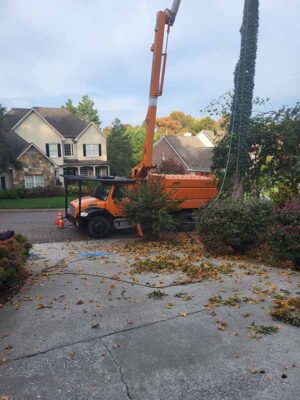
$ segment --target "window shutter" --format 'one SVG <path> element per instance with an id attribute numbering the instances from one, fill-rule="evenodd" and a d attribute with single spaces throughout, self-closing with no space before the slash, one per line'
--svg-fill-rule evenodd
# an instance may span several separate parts
<path id="1" fill-rule="evenodd" d="M 61 144 L 60 143 L 56 146 L 58 146 L 58 157 L 61 157 Z"/>
<path id="2" fill-rule="evenodd" d="M 98 145 L 99 149 L 99 156 L 103 155 L 102 154 L 101 144 Z"/>
<path id="3" fill-rule="evenodd" d="M 83 144 L 83 155 L 85 158 L 86 154 L 86 144 Z"/>
<path id="4" fill-rule="evenodd" d="M 46 154 L 49 158 L 50 154 L 49 149 L 49 145 L 50 144 L 46 143 Z"/>

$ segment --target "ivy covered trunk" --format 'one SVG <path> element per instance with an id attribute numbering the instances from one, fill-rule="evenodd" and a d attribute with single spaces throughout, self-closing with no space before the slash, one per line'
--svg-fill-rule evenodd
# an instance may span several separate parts
<path id="1" fill-rule="evenodd" d="M 234 93 L 232 105 L 232 110 L 230 126 L 230 133 L 233 135 L 232 140 L 231 155 L 229 165 L 229 176 L 231 177 L 232 195 L 235 198 L 242 198 L 244 191 L 244 179 L 249 163 L 249 154 L 247 142 L 247 136 L 252 110 L 252 105 L 254 85 L 257 44 L 259 17 L 259 0 L 245 0 L 243 19 L 241 30 L 241 42 L 240 57 L 235 69 L 234 78 Z"/>

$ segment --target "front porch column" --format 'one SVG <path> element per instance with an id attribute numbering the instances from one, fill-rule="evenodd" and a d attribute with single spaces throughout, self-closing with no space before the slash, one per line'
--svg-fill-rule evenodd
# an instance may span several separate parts
<path id="1" fill-rule="evenodd" d="M 93 176 L 96 176 L 96 168 L 97 167 L 93 166 Z"/>

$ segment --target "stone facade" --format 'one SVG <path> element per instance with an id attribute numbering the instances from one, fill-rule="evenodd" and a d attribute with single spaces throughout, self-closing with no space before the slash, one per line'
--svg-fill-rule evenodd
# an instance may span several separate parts
<path id="1" fill-rule="evenodd" d="M 43 154 L 33 147 L 32 147 L 18 160 L 22 163 L 23 167 L 21 170 L 14 169 L 13 174 L 13 187 L 25 187 L 25 176 L 33 176 L 31 175 L 39 176 L 43 176 L 44 180 L 44 187 L 55 185 L 55 171 L 54 164 L 46 158 Z"/>

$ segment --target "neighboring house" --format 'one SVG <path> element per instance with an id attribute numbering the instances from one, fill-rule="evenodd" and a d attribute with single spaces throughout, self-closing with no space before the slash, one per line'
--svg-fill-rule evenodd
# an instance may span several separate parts
<path id="1" fill-rule="evenodd" d="M 183 136 L 163 136 L 154 144 L 152 162 L 153 160 L 153 165 L 160 169 L 160 165 L 169 161 L 171 165 L 178 164 L 178 170 L 183 169 L 187 173 L 198 173 L 196 172 L 209 173 L 211 170 L 213 150 L 213 146 L 206 146 L 204 142 L 200 139 L 199 135 L 195 136 L 191 134 L 186 134 Z"/>
<path id="2" fill-rule="evenodd" d="M 222 131 L 202 130 L 197 135 L 197 136 L 205 146 L 206 147 L 214 147 L 224 136 L 224 132 Z"/>
<path id="3" fill-rule="evenodd" d="M 4 116 L 4 124 L 6 128 L 6 138 L 16 157 L 24 166 L 20 171 L 12 168 L 4 175 L 5 181 L 1 179 L 1 188 L 21 187 L 30 188 L 64 183 L 61 174 L 104 175 L 109 175 L 109 167 L 107 162 L 106 137 L 93 122 L 85 122 L 66 109 L 58 108 L 35 107 L 31 109 L 13 108 Z"/>

